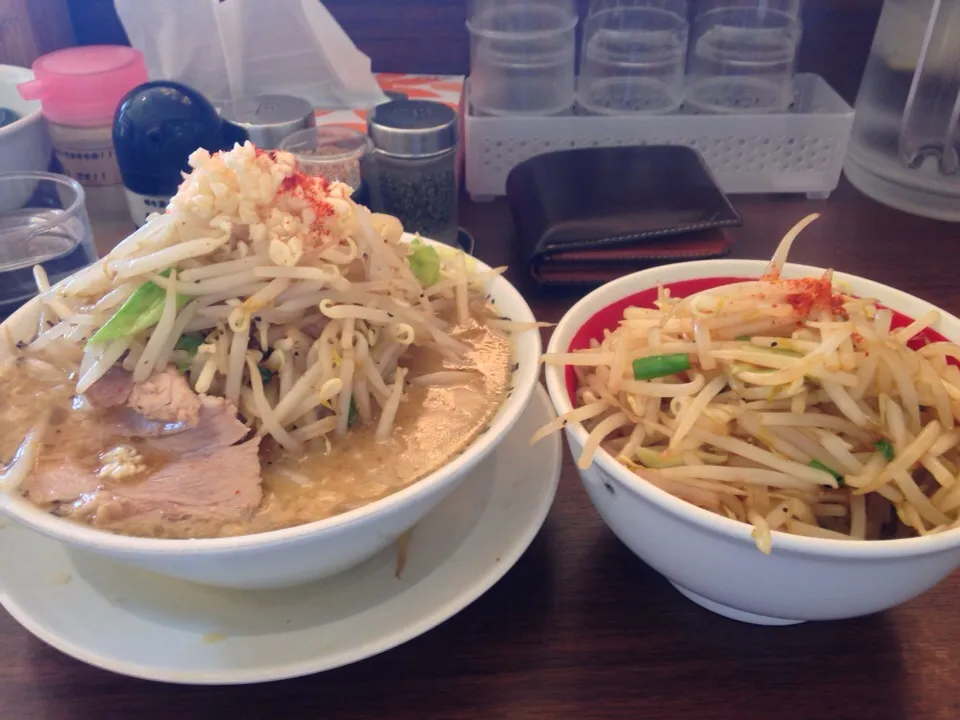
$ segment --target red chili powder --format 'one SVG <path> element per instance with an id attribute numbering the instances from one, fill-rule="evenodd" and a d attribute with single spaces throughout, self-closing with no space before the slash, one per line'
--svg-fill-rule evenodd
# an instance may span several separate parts
<path id="1" fill-rule="evenodd" d="M 334 216 L 334 208 L 324 199 L 329 191 L 330 184 L 325 178 L 310 176 L 297 170 L 293 175 L 285 178 L 281 185 L 281 192 L 294 196 L 301 197 L 309 203 L 316 214 L 318 218 Z"/>
<path id="2" fill-rule="evenodd" d="M 804 278 L 780 280 L 788 284 L 787 300 L 798 315 L 807 316 L 815 306 L 829 308 L 834 316 L 846 316 L 843 305 L 846 299 L 842 294 L 832 294 L 832 289 L 830 281 L 825 279 Z"/>

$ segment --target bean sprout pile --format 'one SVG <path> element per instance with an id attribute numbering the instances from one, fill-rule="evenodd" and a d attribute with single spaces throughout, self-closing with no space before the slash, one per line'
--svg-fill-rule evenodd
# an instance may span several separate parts
<path id="1" fill-rule="evenodd" d="M 577 380 L 575 409 L 540 430 L 534 441 L 572 422 L 583 423 L 590 432 L 578 464 L 587 468 L 600 448 L 648 482 L 699 507 L 752 525 L 757 547 L 770 554 L 774 530 L 821 538 L 864 540 L 937 533 L 960 524 L 960 368 L 960 347 L 950 342 L 931 342 L 915 348 L 917 336 L 938 323 L 939 313 L 931 311 L 898 329 L 892 328 L 893 313 L 871 299 L 854 297 L 833 286 L 832 270 L 817 278 L 786 279 L 780 275 L 788 252 L 799 232 L 818 216 L 806 217 L 783 238 L 763 278 L 727 285 L 677 300 L 661 287 L 654 308 L 627 307 L 618 326 L 583 350 L 544 356 L 544 362 L 574 367 Z"/>
<path id="2" fill-rule="evenodd" d="M 504 268 L 479 272 L 462 252 L 404 239 L 398 219 L 373 213 L 351 201 L 351 187 L 300 173 L 291 153 L 260 151 L 249 143 L 214 155 L 199 149 L 189 159 L 191 170 L 167 208 L 98 263 L 51 289 L 41 267 L 35 269 L 40 295 L 35 333 L 25 338 L 6 333 L 7 359 L 29 360 L 28 367 L 47 375 L 60 373 L 70 392 L 81 396 L 115 366 L 123 366 L 137 383 L 172 365 L 180 369 L 196 392 L 225 397 L 256 434 L 272 437 L 284 450 L 299 451 L 312 441 L 345 435 L 351 422 L 376 423 L 378 440 L 388 437 L 406 383 L 440 384 L 458 381 L 457 369 L 410 378 L 403 359 L 410 346 L 429 347 L 456 366 L 466 348 L 451 330 L 478 318 L 506 332 L 517 329 L 509 320 L 495 318 L 484 297 L 486 283 Z M 40 416 L 0 479 L 7 488 L 16 487 L 29 471 L 47 422 Z"/>

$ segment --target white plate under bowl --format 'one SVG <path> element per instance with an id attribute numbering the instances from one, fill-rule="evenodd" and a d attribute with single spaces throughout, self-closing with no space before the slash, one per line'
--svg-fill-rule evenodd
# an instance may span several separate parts
<path id="1" fill-rule="evenodd" d="M 488 590 L 515 564 L 541 528 L 556 493 L 561 461 L 560 433 L 546 439 L 536 453 L 529 453 L 529 436 L 555 416 L 544 389 L 540 387 L 515 427 L 490 456 L 478 465 L 461 485 L 414 528 L 401 578 L 396 577 L 397 550 L 392 547 L 352 570 L 309 585 L 274 591 L 242 591 L 211 588 L 154 574 L 64 546 L 20 526 L 8 523 L 0 533 L 0 602 L 19 623 L 44 642 L 84 662 L 128 676 L 187 684 L 240 684 L 285 679 L 335 668 L 373 656 L 418 636 L 453 616 Z"/>

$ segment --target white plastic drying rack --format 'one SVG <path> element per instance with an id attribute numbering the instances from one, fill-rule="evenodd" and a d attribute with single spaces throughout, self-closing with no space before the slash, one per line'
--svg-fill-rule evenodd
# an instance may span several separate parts
<path id="1" fill-rule="evenodd" d="M 465 122 L 465 186 L 474 201 L 486 201 L 505 194 L 506 180 L 511 169 L 526 159 L 547 152 L 571 148 L 666 144 L 691 146 L 701 153 L 725 193 L 803 193 L 812 198 L 826 198 L 837 187 L 855 111 L 818 75 L 799 74 L 794 78 L 795 98 L 787 112 L 772 114 L 700 114 L 686 109 L 667 115 L 594 116 L 573 114 L 557 116 L 475 116 L 469 102 L 469 80 L 467 85 L 468 109 Z"/>

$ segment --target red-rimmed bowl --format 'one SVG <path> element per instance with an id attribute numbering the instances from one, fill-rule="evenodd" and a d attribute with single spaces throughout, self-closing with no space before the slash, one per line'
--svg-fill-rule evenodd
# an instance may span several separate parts
<path id="1" fill-rule="evenodd" d="M 772 625 L 853 617 L 881 611 L 915 598 L 960 567 L 960 527 L 931 536 L 881 541 L 849 541 L 802 537 L 774 531 L 772 555 L 766 556 L 755 547 L 750 526 L 691 505 L 648 483 L 620 464 L 607 452 L 599 450 L 590 467 L 579 472 L 588 495 L 606 524 L 638 557 L 666 577 L 681 593 L 709 610 L 742 621 Z M 583 298 L 565 315 L 552 334 L 547 353 L 567 352 L 588 346 L 590 340 L 615 327 L 627 305 L 652 307 L 658 284 L 669 286 L 674 297 L 762 275 L 768 263 L 754 260 L 706 260 L 670 265 L 642 271 L 606 284 Z M 857 296 L 873 298 L 900 315 L 895 320 L 900 325 L 937 307 L 888 286 L 855 276 L 835 272 L 834 285 Z M 546 366 L 547 388 L 557 413 L 572 411 L 575 375 L 568 367 Z M 942 311 L 932 334 L 960 343 L 960 319 Z M 581 423 L 569 423 L 564 431 L 574 458 L 579 456 L 588 434 Z M 820 277 L 824 269 L 789 263 L 782 274 L 786 277 Z"/>

